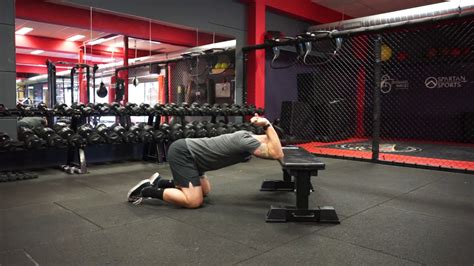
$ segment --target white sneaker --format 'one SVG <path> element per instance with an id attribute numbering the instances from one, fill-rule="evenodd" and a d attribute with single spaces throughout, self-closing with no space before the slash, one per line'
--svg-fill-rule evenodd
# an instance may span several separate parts
<path id="1" fill-rule="evenodd" d="M 160 179 L 161 178 L 158 172 L 154 173 L 152 176 L 148 177 L 150 178 L 148 179 L 151 184 L 151 185 L 155 186 L 157 185 L 156 182 L 158 182 Z"/>
<path id="2" fill-rule="evenodd" d="M 142 189 L 148 186 L 151 186 L 150 180 L 149 179 L 145 179 L 141 181 L 138 184 L 128 191 L 127 197 L 128 201 L 134 203 L 139 202 L 138 204 L 142 201 L 142 197 L 141 193 Z"/>

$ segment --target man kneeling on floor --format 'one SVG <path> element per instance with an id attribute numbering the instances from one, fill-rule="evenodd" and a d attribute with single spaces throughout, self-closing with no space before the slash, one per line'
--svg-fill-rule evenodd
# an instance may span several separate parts
<path id="1" fill-rule="evenodd" d="M 268 159 L 279 159 L 284 156 L 278 136 L 271 124 L 266 118 L 260 117 L 256 114 L 251 120 L 254 125 L 261 126 L 265 129 L 266 135 L 255 135 L 247 131 L 240 131 L 211 138 L 181 139 L 172 143 L 168 151 L 167 158 L 172 172 L 173 180 L 162 179 L 158 173 L 140 182 L 127 193 L 128 201 L 134 204 L 140 204 L 144 198 L 153 198 L 160 199 L 178 206 L 189 208 L 197 208 L 202 205 L 203 199 L 211 190 L 210 183 L 204 172 L 214 170 L 250 160 L 252 154 L 258 157 Z"/>

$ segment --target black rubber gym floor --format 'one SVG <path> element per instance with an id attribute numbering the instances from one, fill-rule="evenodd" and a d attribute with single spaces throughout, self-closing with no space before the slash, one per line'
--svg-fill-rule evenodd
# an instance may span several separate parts
<path id="1" fill-rule="evenodd" d="M 281 171 L 278 162 L 257 159 L 208 174 L 213 186 L 213 192 L 205 200 L 205 206 L 195 210 L 178 209 L 160 201 L 149 201 L 138 207 L 126 202 L 125 196 L 128 189 L 142 179 L 157 171 L 167 178 L 170 174 L 168 166 L 133 162 L 92 166 L 88 175 L 67 175 L 55 170 L 40 171 L 38 179 L 0 184 L 0 265 L 157 265 L 180 264 L 228 265 L 232 264 L 255 265 L 340 265 L 344 264 L 375 265 L 422 264 L 433 265 L 474 265 L 474 176 L 463 174 L 374 164 L 363 162 L 321 158 L 328 166 L 312 181 L 316 191 L 310 195 L 310 205 L 333 205 L 342 221 L 340 225 L 327 225 L 304 223 L 265 223 L 264 217 L 270 205 L 292 205 L 295 201 L 294 193 L 281 192 L 259 192 L 259 186 L 264 179 L 281 179 Z"/>

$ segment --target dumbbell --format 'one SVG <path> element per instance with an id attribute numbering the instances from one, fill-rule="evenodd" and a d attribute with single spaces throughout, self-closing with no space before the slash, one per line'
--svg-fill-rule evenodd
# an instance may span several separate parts
<path id="1" fill-rule="evenodd" d="M 247 122 L 243 124 L 246 126 L 246 130 L 251 132 L 255 134 L 257 133 L 257 129 L 256 128 L 253 124 Z"/>
<path id="2" fill-rule="evenodd" d="M 237 129 L 233 123 L 231 122 L 230 122 L 226 124 L 226 128 L 228 132 L 229 133 L 233 133 L 237 131 Z"/>
<path id="3" fill-rule="evenodd" d="M 34 173 L 30 173 L 21 171 L 17 171 L 13 172 L 1 172 L 0 175 L 0 182 L 6 182 L 11 181 L 24 180 L 38 178 L 38 175 Z"/>
<path id="4" fill-rule="evenodd" d="M 256 106 L 252 104 L 250 104 L 250 106 L 249 104 L 247 108 L 248 110 L 248 115 L 254 115 L 256 111 Z"/>
<path id="5" fill-rule="evenodd" d="M 222 120 L 218 121 L 215 125 L 217 127 L 225 127 L 226 125 L 226 123 Z"/>
<path id="6" fill-rule="evenodd" d="M 265 131 L 262 126 L 254 126 L 256 130 L 255 129 L 255 134 L 259 135 L 263 135 L 266 134 Z"/>
<path id="7" fill-rule="evenodd" d="M 64 104 L 56 104 L 54 110 L 57 114 L 59 114 L 63 116 L 71 116 L 73 114 L 74 110 L 63 103 Z"/>
<path id="8" fill-rule="evenodd" d="M 182 102 L 180 106 L 176 106 L 175 109 L 175 115 L 180 116 L 184 116 L 189 114 L 189 104 L 185 102 Z"/>
<path id="9" fill-rule="evenodd" d="M 236 123 L 234 127 L 238 130 L 247 130 L 247 125 L 243 123 Z"/>
<path id="10" fill-rule="evenodd" d="M 166 116 L 171 115 L 172 115 L 172 109 L 169 104 L 160 104 L 161 114 Z M 157 110 L 156 107 L 157 107 L 155 104 L 155 110 Z"/>
<path id="11" fill-rule="evenodd" d="M 19 112 L 21 116 L 31 116 L 33 115 L 33 111 L 31 107 L 29 106 L 27 106 L 21 103 L 18 103 L 16 106 L 16 107 Z"/>
<path id="12" fill-rule="evenodd" d="M 232 104 L 230 107 L 230 112 L 231 114 L 236 116 L 241 115 L 243 114 L 241 113 L 243 113 L 241 108 L 240 105 L 236 104 Z"/>
<path id="13" fill-rule="evenodd" d="M 73 147 L 82 147 L 86 145 L 86 139 L 82 137 L 71 129 L 64 123 L 58 123 L 53 126 L 54 131 L 56 131 L 60 137 L 66 140 L 67 140 L 68 144 L 72 146 Z"/>
<path id="14" fill-rule="evenodd" d="M 189 115 L 194 116 L 202 115 L 201 114 L 201 112 L 199 103 L 195 102 L 193 102 L 190 106 L 188 110 L 189 111 Z"/>
<path id="15" fill-rule="evenodd" d="M 211 109 L 211 107 L 209 103 L 205 103 L 201 106 L 200 110 L 202 115 L 210 115 L 212 114 Z"/>
<path id="16" fill-rule="evenodd" d="M 117 115 L 123 116 L 121 115 L 127 115 L 129 113 L 127 109 L 123 106 L 116 102 L 114 102 L 110 104 L 110 106 L 111 110 Z"/>
<path id="17" fill-rule="evenodd" d="M 97 132 L 94 129 L 90 124 L 84 124 L 79 127 L 77 131 L 80 136 L 84 138 L 87 142 L 87 144 L 92 145 L 105 143 L 105 139 Z"/>
<path id="18" fill-rule="evenodd" d="M 154 114 L 154 110 L 149 104 L 145 103 L 141 103 L 139 107 L 141 109 L 141 113 L 145 115 L 152 115 Z"/>
<path id="19" fill-rule="evenodd" d="M 107 103 L 98 103 L 94 105 L 94 109 L 98 111 L 100 115 L 105 115 L 110 113 L 111 109 L 110 105 Z"/>
<path id="20" fill-rule="evenodd" d="M 81 112 L 82 110 L 83 115 L 88 116 L 92 115 L 94 110 L 91 106 L 87 105 L 82 105 L 81 108 L 82 106 Z"/>
<path id="21" fill-rule="evenodd" d="M 30 174 L 20 171 L 16 171 L 14 172 L 0 172 L 0 182 L 7 182 L 11 181 L 24 180 L 28 179 L 37 178 L 37 175 Z"/>
<path id="22" fill-rule="evenodd" d="M 18 139 L 22 141 L 23 141 L 24 145 L 23 145 L 25 149 L 39 149 L 45 146 L 45 141 L 41 139 L 35 134 L 33 130 L 27 127 L 19 127 L 18 132 Z"/>
<path id="23" fill-rule="evenodd" d="M 110 130 L 107 126 L 103 124 L 99 124 L 96 128 L 97 133 L 105 139 L 109 144 L 116 143 L 120 143 L 122 139 L 116 132 Z"/>
<path id="24" fill-rule="evenodd" d="M 154 136 L 153 138 L 154 131 L 153 127 L 149 125 L 144 125 L 142 124 L 141 130 L 139 136 L 142 140 L 142 141 L 146 143 L 150 143 L 154 141 Z"/>
<path id="25" fill-rule="evenodd" d="M 203 138 L 208 137 L 208 133 L 204 123 L 200 122 L 198 122 L 198 123 L 194 125 L 195 129 L 195 137 L 198 138 Z"/>
<path id="26" fill-rule="evenodd" d="M 232 112 L 230 108 L 229 104 L 225 103 L 224 102 L 221 106 L 220 114 L 224 116 L 227 116 L 232 115 Z"/>
<path id="27" fill-rule="evenodd" d="M 79 116 L 86 115 L 84 111 L 83 113 L 84 108 L 86 108 L 86 105 L 82 103 L 76 103 L 78 102 L 71 104 L 71 108 L 73 109 L 73 115 L 75 116 Z M 87 110 L 91 112 L 89 113 L 92 113 L 92 110 L 90 109 Z"/>
<path id="28" fill-rule="evenodd" d="M 178 140 L 179 139 L 184 138 L 184 133 L 182 125 L 180 123 L 176 123 L 171 126 L 170 139 L 172 141 Z"/>
<path id="29" fill-rule="evenodd" d="M 67 141 L 59 136 L 52 128 L 39 126 L 41 127 L 36 127 L 34 128 L 34 132 L 41 138 L 46 141 L 47 145 L 51 147 L 55 147 L 59 148 L 68 146 L 67 145 Z"/>
<path id="30" fill-rule="evenodd" d="M 190 123 L 189 123 L 187 124 L 186 124 L 183 131 L 185 139 L 186 138 L 194 138 L 196 134 L 196 131 L 194 127 L 194 124 Z"/>
<path id="31" fill-rule="evenodd" d="M 55 114 L 54 110 L 50 108 L 48 108 L 46 104 L 43 102 L 42 102 L 37 105 L 37 109 L 41 112 L 42 115 L 51 116 Z"/>
<path id="32" fill-rule="evenodd" d="M 144 138 L 144 141 L 147 142 L 153 142 L 154 138 L 154 130 L 153 126 L 149 125 L 146 123 L 141 123 L 138 125 L 140 129 L 144 132 L 148 133 Z M 148 135 L 149 134 L 149 137 Z"/>
<path id="33" fill-rule="evenodd" d="M 162 143 L 167 140 L 167 137 L 165 133 L 159 129 L 154 129 L 152 132 L 153 137 L 153 141 L 156 143 Z"/>
<path id="34" fill-rule="evenodd" d="M 128 139 L 126 135 L 127 131 L 126 129 L 119 124 L 114 124 L 108 128 L 115 133 L 120 137 L 122 141 L 120 142 L 128 142 Z"/>
<path id="35" fill-rule="evenodd" d="M 169 124 L 165 123 L 164 123 L 160 125 L 160 129 L 159 129 L 164 135 L 164 141 L 167 142 L 170 140 L 170 132 L 171 130 Z"/>
<path id="36" fill-rule="evenodd" d="M 135 132 L 135 128 L 127 130 L 120 125 L 116 124 L 111 127 L 113 128 L 112 130 L 116 132 L 117 134 L 117 132 L 123 130 L 121 129 L 122 127 L 125 131 L 123 136 L 124 142 L 131 143 L 138 143 L 140 142 L 139 135 L 139 131 Z"/>
<path id="37" fill-rule="evenodd" d="M 215 124 L 215 126 L 217 131 L 217 135 L 221 135 L 226 134 L 228 133 L 226 123 L 223 121 L 219 121 L 219 122 Z"/>
<path id="38" fill-rule="evenodd" d="M 249 112 L 248 105 L 244 104 L 246 105 L 241 106 L 240 109 L 239 115 L 248 115 L 252 113 Z"/>
<path id="39" fill-rule="evenodd" d="M 137 104 L 128 102 L 129 103 L 126 103 L 125 107 L 127 111 L 130 115 L 140 115 L 142 114 L 142 110 Z"/>
<path id="40" fill-rule="evenodd" d="M 0 104 L 0 116 L 10 116 L 11 114 L 7 107 L 4 106 L 4 104 Z"/>
<path id="41" fill-rule="evenodd" d="M 158 115 L 162 115 L 164 114 L 163 107 L 164 109 L 164 105 L 159 103 L 158 103 L 154 105 L 153 110 L 154 114 Z"/>
<path id="42" fill-rule="evenodd" d="M 187 115 L 187 111 L 185 107 L 181 106 L 176 106 L 174 110 L 173 114 L 177 116 L 183 116 Z"/>
<path id="43" fill-rule="evenodd" d="M 133 132 L 138 138 L 138 142 L 152 142 L 153 138 L 152 134 L 149 132 L 145 130 L 144 130 L 137 125 L 134 125 L 129 128 L 129 131 Z"/>
<path id="44" fill-rule="evenodd" d="M 166 115 L 177 115 L 177 104 L 175 103 L 167 103 L 166 105 L 165 103 L 164 111 Z"/>
<path id="45" fill-rule="evenodd" d="M 0 150 L 7 151 L 5 150 L 10 150 L 10 149 L 12 146 L 12 141 L 8 134 L 4 132 L 0 132 Z"/>
<path id="46" fill-rule="evenodd" d="M 222 115 L 221 114 L 221 107 L 220 105 L 216 103 L 216 104 L 213 105 L 210 109 L 210 111 L 211 115 L 216 116 Z"/>
<path id="47" fill-rule="evenodd" d="M 217 128 L 216 128 L 215 124 L 211 123 L 207 123 L 205 126 L 206 129 L 208 134 L 207 133 L 208 137 L 213 137 L 218 136 Z"/>
<path id="48" fill-rule="evenodd" d="M 255 113 L 256 108 L 255 105 L 249 104 L 251 105 L 247 105 L 246 103 L 245 107 L 245 111 L 246 109 L 245 115 L 254 115 Z"/>
<path id="49" fill-rule="evenodd" d="M 259 115 L 263 115 L 264 113 L 264 109 L 260 108 L 256 108 L 256 106 L 254 105 L 249 105 L 248 104 L 247 109 L 246 115 L 254 115 L 256 113 Z"/>
<path id="50" fill-rule="evenodd" d="M 68 125 L 64 122 L 57 122 L 57 123 L 53 125 L 53 130 L 57 133 L 59 134 L 59 131 L 63 129 L 64 128 L 68 128 Z"/>
<path id="51" fill-rule="evenodd" d="M 217 135 L 221 135 L 229 133 L 226 127 L 217 127 L 216 132 L 217 130 Z"/>

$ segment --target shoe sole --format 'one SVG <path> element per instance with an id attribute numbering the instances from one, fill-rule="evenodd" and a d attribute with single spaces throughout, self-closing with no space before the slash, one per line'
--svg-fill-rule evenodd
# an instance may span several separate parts
<path id="1" fill-rule="evenodd" d="M 146 183 L 149 183 L 150 182 L 149 179 L 145 179 L 145 180 L 140 181 L 138 184 L 131 189 L 129 191 L 127 195 L 127 198 L 129 202 L 131 202 L 135 200 L 130 198 L 130 197 L 133 192 L 141 186 Z"/>
<path id="2" fill-rule="evenodd" d="M 158 172 L 154 173 L 152 176 L 148 177 L 150 178 L 148 179 L 151 184 L 154 185 L 154 183 L 156 180 L 156 179 L 160 178 L 160 176 Z"/>

